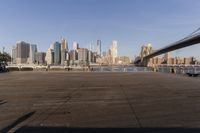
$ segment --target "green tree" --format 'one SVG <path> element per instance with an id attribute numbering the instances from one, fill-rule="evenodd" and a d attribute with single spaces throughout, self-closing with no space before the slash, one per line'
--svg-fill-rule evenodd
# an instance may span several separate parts
<path id="1" fill-rule="evenodd" d="M 4 52 L 4 54 L 0 52 L 0 61 L 10 62 L 11 61 L 11 57 L 8 53 Z"/>

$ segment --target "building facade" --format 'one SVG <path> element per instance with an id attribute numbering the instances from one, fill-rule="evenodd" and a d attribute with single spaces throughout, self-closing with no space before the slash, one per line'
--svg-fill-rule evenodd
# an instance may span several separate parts
<path id="1" fill-rule="evenodd" d="M 67 40 L 66 40 L 63 38 L 62 37 L 61 44 L 61 65 L 64 65 L 66 60 L 68 59 L 66 59 L 67 57 L 66 58 L 68 50 L 68 45 Z"/>
<path id="2" fill-rule="evenodd" d="M 73 50 L 78 50 L 79 48 L 79 44 L 77 42 L 73 42 Z"/>
<path id="3" fill-rule="evenodd" d="M 69 59 L 73 61 L 79 60 L 78 59 L 78 52 L 75 50 L 71 50 L 69 53 Z"/>
<path id="4" fill-rule="evenodd" d="M 26 64 L 28 61 L 30 50 L 30 44 L 22 41 L 18 41 L 20 42 L 17 42 L 16 47 L 16 63 L 19 64 Z"/>
<path id="5" fill-rule="evenodd" d="M 129 57 L 127 56 L 119 56 L 121 57 L 117 57 L 116 60 L 117 64 L 127 65 L 131 63 L 131 61 Z"/>
<path id="6" fill-rule="evenodd" d="M 11 59 L 13 64 L 16 64 L 17 52 L 17 51 L 16 47 L 13 47 L 11 53 Z"/>
<path id="7" fill-rule="evenodd" d="M 45 60 L 47 65 L 51 65 L 54 64 L 54 53 L 53 49 L 49 48 L 46 53 L 46 55 Z"/>
<path id="8" fill-rule="evenodd" d="M 79 48 L 78 51 L 78 57 L 79 65 L 81 66 L 85 66 L 89 63 L 88 60 L 88 49 L 84 48 Z"/>
<path id="9" fill-rule="evenodd" d="M 33 44 L 30 45 L 30 50 L 28 63 L 30 64 L 34 64 L 36 61 L 35 55 L 37 51 L 37 45 Z"/>
<path id="10" fill-rule="evenodd" d="M 46 53 L 42 52 L 36 52 L 35 55 L 36 64 L 41 65 L 42 65 L 46 64 L 45 59 Z"/>
<path id="11" fill-rule="evenodd" d="M 54 49 L 54 65 L 60 65 L 61 63 L 61 44 L 59 42 L 55 42 L 53 45 Z"/>
<path id="12" fill-rule="evenodd" d="M 97 40 L 97 48 L 96 46 L 97 51 L 95 52 L 97 52 L 97 56 L 101 57 L 101 40 Z"/>
<path id="13" fill-rule="evenodd" d="M 111 61 L 113 61 L 110 63 L 115 64 L 116 64 L 116 60 L 115 60 L 118 55 L 118 43 L 115 39 L 112 43 L 110 50 L 111 54 L 110 52 L 111 57 Z"/>
<path id="14" fill-rule="evenodd" d="M 78 48 L 78 60 L 81 61 L 88 61 L 88 49 L 84 48 L 80 48 L 79 50 Z"/>

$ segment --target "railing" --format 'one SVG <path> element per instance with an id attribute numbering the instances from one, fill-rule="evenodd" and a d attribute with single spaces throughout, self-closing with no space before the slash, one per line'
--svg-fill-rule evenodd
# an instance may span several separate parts
<path id="1" fill-rule="evenodd" d="M 183 74 L 191 73 L 192 74 L 200 74 L 200 65 L 157 65 L 159 66 L 155 66 L 153 67 L 155 71 L 166 73 L 170 73 Z"/>
<path id="2" fill-rule="evenodd" d="M 63 70 L 72 71 L 70 70 L 79 71 L 85 71 L 102 72 L 147 72 L 152 71 L 152 69 L 147 67 L 137 67 L 133 65 L 107 65 L 109 66 L 101 65 L 91 65 L 90 67 L 72 66 L 44 66 L 28 65 L 10 65 L 6 67 L 9 69 L 13 69 L 15 71 L 23 71 L 23 69 L 27 69 L 31 68 L 33 70 Z"/>

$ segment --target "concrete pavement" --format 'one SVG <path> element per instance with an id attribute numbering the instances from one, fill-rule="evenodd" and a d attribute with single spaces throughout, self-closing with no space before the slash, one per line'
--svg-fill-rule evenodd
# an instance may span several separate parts
<path id="1" fill-rule="evenodd" d="M 143 132 L 157 132 L 161 133 L 166 132 L 200 132 L 200 78 L 192 78 L 170 74 L 154 73 L 153 72 L 145 73 L 140 72 L 136 73 L 110 73 L 64 72 L 34 72 L 13 72 L 0 74 L 0 132 L 15 132 L 19 133 L 32 132 Z"/>

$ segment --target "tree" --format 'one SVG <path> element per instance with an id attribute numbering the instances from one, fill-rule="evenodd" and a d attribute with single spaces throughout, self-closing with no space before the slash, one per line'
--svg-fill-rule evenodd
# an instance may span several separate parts
<path id="1" fill-rule="evenodd" d="M 11 60 L 11 56 L 7 53 L 6 52 L 2 53 L 0 51 L 0 61 L 10 62 Z"/>

